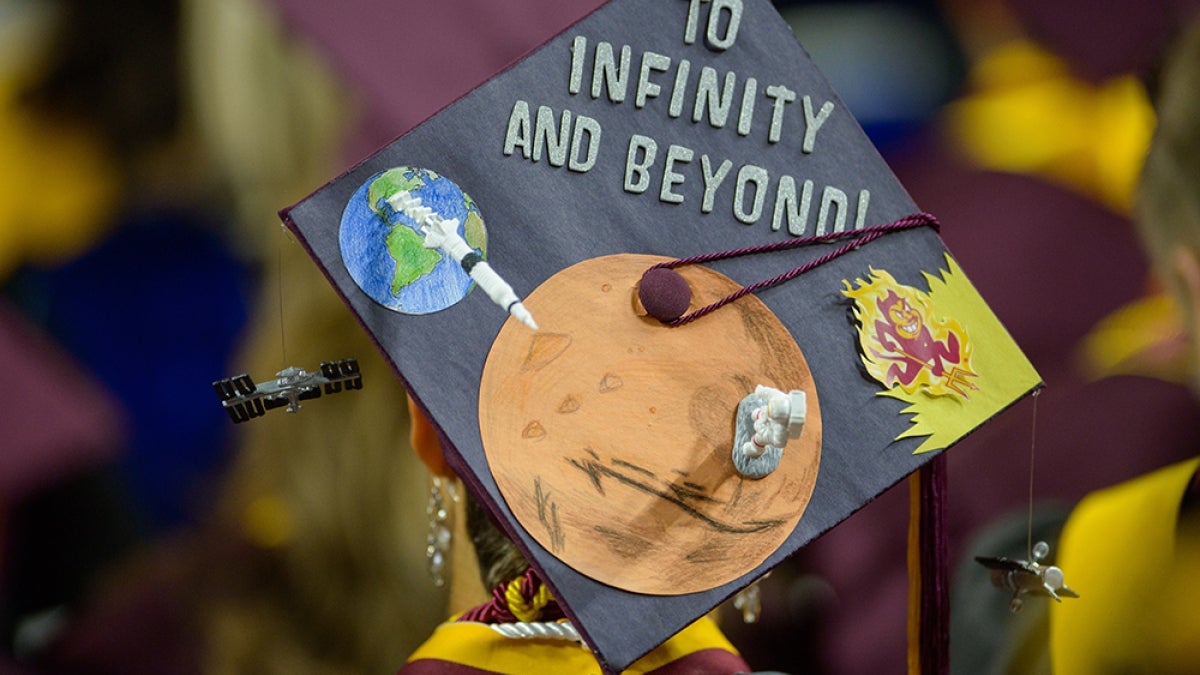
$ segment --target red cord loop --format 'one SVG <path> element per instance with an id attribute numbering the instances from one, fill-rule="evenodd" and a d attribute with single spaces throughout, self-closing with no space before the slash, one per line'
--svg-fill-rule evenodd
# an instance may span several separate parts
<path id="1" fill-rule="evenodd" d="M 939 231 L 940 225 L 935 216 L 921 212 L 909 215 L 889 223 L 815 236 L 797 238 L 749 247 L 682 258 L 654 265 L 649 269 L 662 268 L 671 269 L 687 265 L 802 247 L 815 244 L 828 243 L 848 238 L 852 240 L 829 252 L 796 268 L 766 280 L 746 286 L 711 304 L 664 323 L 670 326 L 680 326 L 695 320 L 748 294 L 788 281 L 802 274 L 827 263 L 882 236 L 893 232 L 927 226 Z"/>

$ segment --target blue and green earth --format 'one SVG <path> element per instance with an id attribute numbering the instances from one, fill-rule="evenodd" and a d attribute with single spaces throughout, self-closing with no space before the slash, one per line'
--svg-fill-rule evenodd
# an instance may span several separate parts
<path id="1" fill-rule="evenodd" d="M 480 212 L 474 201 L 450 180 L 430 170 L 410 167 L 398 167 L 373 175 L 351 197 L 342 215 L 339 236 L 342 259 L 352 278 L 369 297 L 389 308 L 407 314 L 427 314 L 444 309 L 460 301 L 471 289 L 474 283 L 459 264 L 441 250 L 425 248 L 421 229 L 410 217 L 391 208 L 387 199 L 406 190 L 444 219 L 458 219 L 458 232 L 476 252 L 486 259 L 486 232 Z"/>

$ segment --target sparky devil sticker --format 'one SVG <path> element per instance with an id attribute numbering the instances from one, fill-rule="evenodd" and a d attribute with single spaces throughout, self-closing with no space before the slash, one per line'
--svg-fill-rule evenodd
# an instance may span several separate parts
<path id="1" fill-rule="evenodd" d="M 856 289 L 848 281 L 842 293 L 855 301 L 854 311 L 859 324 L 859 340 L 864 364 L 869 375 L 889 389 L 897 387 L 909 395 L 922 391 L 931 396 L 956 395 L 966 400 L 969 391 L 979 388 L 973 381 L 976 376 L 970 365 L 972 346 L 963 327 L 954 318 L 936 318 L 931 297 L 917 289 L 899 284 L 887 271 L 872 269 L 867 281 L 858 280 Z"/>

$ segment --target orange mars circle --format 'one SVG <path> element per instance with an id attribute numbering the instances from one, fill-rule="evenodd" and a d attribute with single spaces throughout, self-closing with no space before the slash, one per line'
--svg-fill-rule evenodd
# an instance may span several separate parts
<path id="1" fill-rule="evenodd" d="M 587 260 L 556 273 L 523 301 L 541 327 L 535 332 L 513 320 L 506 322 L 491 348 L 480 383 L 479 420 L 484 451 L 500 491 L 519 522 L 537 542 L 580 573 L 618 588 L 647 594 L 674 595 L 707 590 L 734 580 L 755 569 L 790 536 L 811 498 L 820 461 L 821 417 L 812 375 L 798 345 L 776 316 L 756 296 L 747 296 L 689 324 L 671 328 L 638 313 L 633 301 L 642 272 L 665 258 L 626 253 Z M 801 438 L 788 442 L 777 470 L 758 480 L 741 478 L 731 460 L 737 405 L 759 385 L 807 392 L 807 419 Z M 712 302 L 740 288 L 732 279 L 694 264 L 678 269 L 692 290 L 692 309 Z"/>

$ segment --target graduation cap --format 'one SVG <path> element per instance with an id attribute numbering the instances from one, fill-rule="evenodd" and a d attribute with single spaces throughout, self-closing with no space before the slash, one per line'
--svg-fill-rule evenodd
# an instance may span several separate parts
<path id="1" fill-rule="evenodd" d="M 613 0 L 282 214 L 378 345 L 444 441 L 447 459 L 551 587 L 569 617 L 605 667 L 618 672 L 1039 385 L 1038 376 L 941 243 L 931 218 L 920 212 L 767 0 Z"/>

